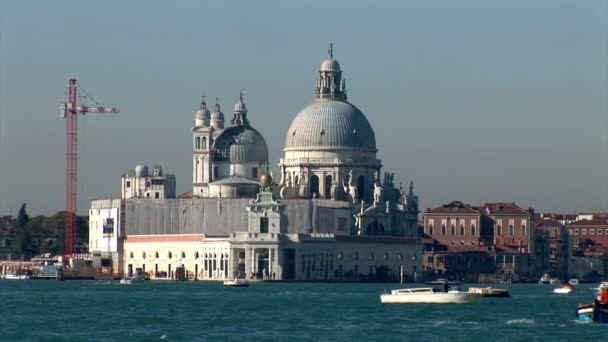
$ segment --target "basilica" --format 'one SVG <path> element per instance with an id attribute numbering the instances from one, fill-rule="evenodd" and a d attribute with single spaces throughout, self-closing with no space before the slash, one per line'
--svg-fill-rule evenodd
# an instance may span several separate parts
<path id="1" fill-rule="evenodd" d="M 268 146 L 262 134 L 253 127 L 262 120 L 253 109 L 250 116 L 242 91 L 233 109 L 231 119 L 227 123 L 217 98 L 211 112 L 204 98 L 195 114 L 192 131 L 192 191 L 175 197 L 175 176 L 163 173 L 159 165 L 150 176 L 144 164 L 121 176 L 121 198 L 92 201 L 89 213 L 89 250 L 101 260 L 98 266 L 118 275 L 143 272 L 153 279 L 221 280 L 239 278 L 267 280 L 324 281 L 420 281 L 422 245 L 418 230 L 418 200 L 411 182 L 406 190 L 395 186 L 393 173 L 382 172 L 382 163 L 377 157 L 375 133 L 364 113 L 348 101 L 345 79 L 331 47 L 320 66 L 312 103 L 297 113 L 286 133 L 284 151 L 276 178 L 270 173 Z"/>

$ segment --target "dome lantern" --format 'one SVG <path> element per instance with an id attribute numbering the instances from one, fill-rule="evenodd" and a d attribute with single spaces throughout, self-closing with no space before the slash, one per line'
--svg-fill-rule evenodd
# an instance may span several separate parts
<path id="1" fill-rule="evenodd" d="M 211 126 L 215 128 L 216 129 L 223 129 L 224 127 L 224 115 L 221 111 L 221 109 L 219 103 L 219 99 L 220 98 L 216 97 L 216 103 L 214 109 L 214 110 L 211 114 Z"/>
<path id="2" fill-rule="evenodd" d="M 241 89 L 238 102 L 236 103 L 234 107 L 233 118 L 230 122 L 234 125 L 249 125 L 249 121 L 247 118 L 247 109 L 245 104 L 243 101 L 243 92 Z"/>
<path id="3" fill-rule="evenodd" d="M 342 72 L 338 61 L 333 58 L 333 43 L 330 44 L 328 52 L 328 56 L 321 64 L 319 71 L 319 76 L 315 92 L 315 98 L 318 100 L 326 100 L 324 99 L 343 101 L 347 100 L 345 85 L 341 77 Z"/>

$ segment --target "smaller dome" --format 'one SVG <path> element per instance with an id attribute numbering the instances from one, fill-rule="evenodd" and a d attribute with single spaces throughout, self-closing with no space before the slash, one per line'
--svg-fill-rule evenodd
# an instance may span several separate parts
<path id="1" fill-rule="evenodd" d="M 245 103 L 244 103 L 241 101 L 240 101 L 235 104 L 234 109 L 235 112 L 239 111 L 240 112 L 247 111 Z"/>
<path id="2" fill-rule="evenodd" d="M 320 71 L 323 72 L 340 72 L 341 70 L 338 61 L 332 58 L 326 58 L 322 63 L 320 67 Z"/>
<path id="3" fill-rule="evenodd" d="M 224 116 L 222 112 L 221 111 L 217 112 L 215 111 L 211 113 L 211 120 L 216 121 L 224 121 Z"/>
<path id="4" fill-rule="evenodd" d="M 144 177 L 148 176 L 148 167 L 145 165 L 138 165 L 135 167 L 135 171 L 136 177 Z"/>
<path id="5" fill-rule="evenodd" d="M 272 181 L 272 177 L 267 173 L 265 173 L 261 175 L 260 180 L 261 185 L 265 186 L 270 185 Z"/>
<path id="6" fill-rule="evenodd" d="M 202 120 L 207 119 L 208 119 L 211 117 L 211 113 L 210 112 L 205 106 L 201 106 L 197 111 L 194 118 Z"/>
<path id="7" fill-rule="evenodd" d="M 228 128 L 221 133 L 214 142 L 214 161 L 227 161 L 232 163 L 249 162 L 268 162 L 268 147 L 262 135 L 255 129 L 247 125 L 236 125 Z"/>

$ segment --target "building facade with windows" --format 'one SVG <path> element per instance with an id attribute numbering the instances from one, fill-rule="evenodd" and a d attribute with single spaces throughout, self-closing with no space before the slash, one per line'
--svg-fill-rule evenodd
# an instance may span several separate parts
<path id="1" fill-rule="evenodd" d="M 429 208 L 424 212 L 423 223 L 423 231 L 425 239 L 425 271 L 434 274 L 441 274 L 473 281 L 516 281 L 532 277 L 537 273 L 534 263 L 535 243 L 536 237 L 534 231 L 534 212 L 532 208 L 527 210 L 509 202 L 489 203 L 479 206 L 475 206 L 455 201 L 436 208 Z M 493 260 L 492 264 L 486 261 Z"/>
<path id="2" fill-rule="evenodd" d="M 144 271 L 154 279 L 182 279 L 220 280 L 233 278 L 318 281 L 338 281 L 421 280 L 422 244 L 417 228 L 418 214 L 418 200 L 411 182 L 407 190 L 395 186 L 393 173 L 382 172 L 373 129 L 362 111 L 347 101 L 345 84 L 339 64 L 330 49 L 329 55 L 321 64 L 313 103 L 300 111 L 288 129 L 283 158 L 280 163 L 280 180 L 276 183 L 268 171 L 268 149 L 264 137 L 252 127 L 242 92 L 235 106 L 230 126 L 226 126 L 218 102 L 211 114 L 203 101 L 196 113 L 192 133 L 192 191 L 176 198 L 139 196 L 124 197 L 120 206 L 121 227 L 118 231 L 120 267 L 127 274 Z"/>

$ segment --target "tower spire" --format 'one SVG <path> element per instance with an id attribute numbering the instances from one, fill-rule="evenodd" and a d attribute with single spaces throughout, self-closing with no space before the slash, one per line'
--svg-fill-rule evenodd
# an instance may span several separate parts
<path id="1" fill-rule="evenodd" d="M 333 59 L 333 43 L 330 43 L 329 45 L 328 54 L 330 59 Z"/>

